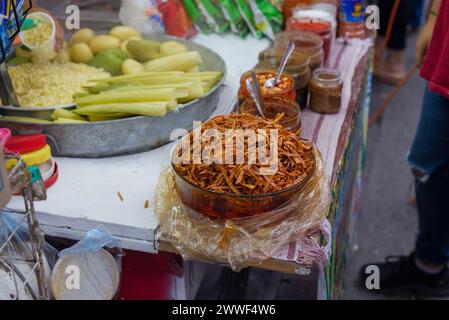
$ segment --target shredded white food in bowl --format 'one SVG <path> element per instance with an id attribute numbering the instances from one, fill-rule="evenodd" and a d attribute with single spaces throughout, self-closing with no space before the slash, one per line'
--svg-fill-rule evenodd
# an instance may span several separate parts
<path id="1" fill-rule="evenodd" d="M 77 93 L 82 93 L 86 91 L 81 87 L 90 80 L 110 77 L 109 73 L 97 68 L 83 64 L 50 62 L 48 63 L 38 64 L 26 63 L 16 66 L 12 66 L 8 68 L 9 73 L 17 96 L 21 107 L 47 107 L 70 104 L 74 103 L 73 95 Z"/>

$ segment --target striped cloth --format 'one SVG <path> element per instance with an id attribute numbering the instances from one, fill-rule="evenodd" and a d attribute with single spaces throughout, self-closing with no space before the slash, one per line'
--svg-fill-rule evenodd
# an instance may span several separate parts
<path id="1" fill-rule="evenodd" d="M 334 43 L 327 65 L 340 71 L 344 82 L 341 108 L 339 113 L 332 115 L 323 115 L 312 112 L 308 107 L 301 115 L 302 127 L 302 136 L 306 139 L 313 141 L 321 152 L 325 166 L 326 174 L 330 177 L 331 187 L 334 183 L 340 160 L 347 142 L 356 106 L 356 102 L 360 91 L 367 60 L 367 54 L 372 44 L 371 39 L 359 40 L 354 39 L 345 44 L 338 41 Z M 315 262 L 322 268 L 329 257 L 331 245 L 331 227 L 327 219 L 318 232 L 322 233 L 327 242 L 326 248 L 320 248 L 315 236 L 300 242 L 293 242 L 284 246 L 272 258 L 283 261 L 289 261 L 304 265 L 310 265 Z M 298 267 L 298 272 L 301 273 L 302 268 Z"/>

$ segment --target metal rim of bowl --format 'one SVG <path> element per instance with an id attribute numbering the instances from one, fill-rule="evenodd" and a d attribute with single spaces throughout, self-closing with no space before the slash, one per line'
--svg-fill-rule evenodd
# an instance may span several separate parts
<path id="1" fill-rule="evenodd" d="M 154 39 L 165 39 L 166 41 L 171 40 L 179 41 L 183 43 L 193 43 L 194 45 L 202 47 L 210 51 L 217 56 L 219 60 L 223 63 L 224 69 L 221 79 L 217 83 L 208 93 L 201 97 L 182 105 L 181 109 L 182 108 L 188 107 L 197 102 L 207 98 L 216 91 L 222 86 L 226 78 L 227 74 L 227 69 L 226 64 L 222 57 L 217 53 L 213 50 L 200 44 L 195 43 L 178 37 L 163 35 L 165 36 L 159 37 L 154 37 Z M 22 111 L 49 111 L 57 109 L 64 109 L 76 107 L 75 103 L 71 104 L 57 106 L 45 107 L 22 107 L 6 106 L 0 105 L 0 110 L 3 109 L 15 111 L 19 110 Z M 103 121 L 94 123 L 95 125 L 99 125 L 103 124 L 106 125 L 112 122 L 121 121 L 128 121 L 135 120 L 138 118 L 151 117 L 149 116 L 130 116 L 132 117 Z M 55 123 L 40 123 L 24 121 L 14 121 L 12 122 L 34 125 L 46 126 L 55 125 Z M 56 124 L 58 125 L 75 126 L 86 125 L 90 125 L 93 123 L 90 122 L 86 123 L 74 123 Z M 11 121 L 9 120 L 2 120 L 0 114 L 0 121 Z M 96 33 L 101 34 L 101 31 Z"/>
<path id="2" fill-rule="evenodd" d="M 14 111 L 20 110 L 25 112 L 28 111 L 32 112 L 33 111 L 50 111 L 58 109 L 65 109 L 72 108 L 76 106 L 76 104 L 65 104 L 67 105 L 62 105 L 47 107 L 19 107 L 9 106 L 11 105 L 6 106 L 0 105 L 0 110 L 3 109 Z"/>
<path id="3" fill-rule="evenodd" d="M 255 195 L 247 194 L 243 194 L 225 193 L 209 190 L 198 186 L 189 181 L 176 170 L 175 164 L 171 160 L 171 165 L 176 175 L 193 187 L 203 192 L 206 192 L 214 195 L 221 196 L 225 196 L 237 198 L 249 198 L 247 199 L 256 198 L 260 198 L 274 196 L 284 193 L 303 186 L 312 178 L 316 171 L 317 164 L 317 160 L 316 151 L 313 149 L 311 149 L 313 164 L 312 168 L 305 178 L 293 185 L 285 189 L 271 193 L 267 193 Z M 172 150 L 175 152 L 179 145 Z"/>

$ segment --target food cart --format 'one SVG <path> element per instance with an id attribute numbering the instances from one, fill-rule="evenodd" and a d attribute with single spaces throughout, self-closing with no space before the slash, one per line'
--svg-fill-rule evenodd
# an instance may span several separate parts
<path id="1" fill-rule="evenodd" d="M 320 254 L 306 260 L 303 254 L 304 242 L 292 242 L 283 246 L 269 259 L 248 265 L 253 267 L 277 272 L 293 274 L 308 278 L 307 286 L 317 299 L 331 299 L 341 297 L 343 268 L 356 232 L 357 219 L 360 212 L 360 201 L 370 95 L 372 58 L 372 39 L 352 39 L 348 41 L 335 41 L 326 66 L 339 70 L 344 81 L 340 111 L 335 114 L 317 114 L 306 108 L 301 114 L 302 137 L 314 143 L 322 154 L 324 167 L 332 194 L 332 200 L 327 217 L 320 231 L 308 238 L 321 249 Z M 56 157 L 59 171 L 59 178 L 56 184 L 47 191 L 47 201 L 35 204 L 38 221 L 47 236 L 76 240 L 82 239 L 86 232 L 94 228 L 104 229 L 119 241 L 119 246 L 124 249 L 158 255 L 163 252 L 178 253 L 160 230 L 159 222 L 154 213 L 154 196 L 162 168 L 170 164 L 170 154 L 174 146 L 174 142 L 154 149 L 136 154 L 96 159 Z M 270 45 L 269 40 L 260 40 L 250 37 L 244 40 L 235 35 L 199 35 L 190 40 L 218 53 L 225 63 L 227 68 L 217 105 L 211 116 L 234 112 L 241 74 L 255 66 L 259 53 Z M 170 289 L 167 298 L 186 299 L 194 298 L 200 283 L 207 274 L 207 264 L 187 260 L 183 265 L 184 271 L 176 270 L 168 285 Z M 23 201 L 15 196 L 8 206 L 11 210 L 20 211 Z"/>

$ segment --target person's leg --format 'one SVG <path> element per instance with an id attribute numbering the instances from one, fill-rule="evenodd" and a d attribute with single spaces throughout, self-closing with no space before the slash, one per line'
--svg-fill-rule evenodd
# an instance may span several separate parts
<path id="1" fill-rule="evenodd" d="M 419 233 L 416 245 L 416 256 L 419 266 L 424 269 L 427 265 L 429 271 L 432 267 L 441 269 L 449 260 L 449 138 L 449 99 L 426 90 L 420 122 L 408 159 L 416 178 L 415 186 L 419 216 Z"/>
<path id="2" fill-rule="evenodd" d="M 427 182 L 421 182 L 419 178 L 416 179 L 416 193 L 419 216 L 419 233 L 415 247 L 417 266 L 424 271 L 432 273 L 436 273 L 441 271 L 449 260 L 449 203 L 448 199 L 449 195 L 449 161 L 448 164 L 431 175 Z"/>
<path id="3" fill-rule="evenodd" d="M 431 174 L 442 168 L 449 160 L 449 99 L 438 94 L 429 91 L 426 84 L 426 88 L 423 101 L 423 105 L 419 123 L 407 160 L 415 172 L 420 171 L 426 174 L 427 177 Z M 425 177 L 420 180 L 425 180 Z"/>
<path id="4" fill-rule="evenodd" d="M 425 294 L 440 296 L 449 296 L 449 270 L 446 265 L 449 260 L 449 99 L 431 92 L 426 89 L 420 121 L 418 128 L 408 159 L 416 179 L 416 188 L 419 216 L 419 234 L 416 244 L 416 252 L 407 257 L 387 258 L 387 262 L 370 264 L 378 266 L 380 273 L 380 281 L 381 291 L 410 289 L 420 291 Z M 368 276 L 365 272 L 368 264 L 360 269 L 361 280 L 365 282 Z"/>
<path id="5" fill-rule="evenodd" d="M 375 76 L 389 83 L 396 84 L 405 78 L 406 74 L 405 61 L 405 54 L 407 30 L 407 26 L 410 18 L 411 4 L 409 1 L 401 1 L 395 17 L 389 40 L 387 44 L 385 60 L 381 64 L 377 64 L 375 72 Z M 394 5 L 395 1 L 379 1 L 380 17 L 380 26 L 379 35 L 385 38 L 390 18 Z"/>
<path id="6" fill-rule="evenodd" d="M 424 4 L 425 0 L 413 0 L 412 3 L 411 13 L 410 24 L 409 22 L 411 29 L 412 27 L 412 31 L 419 29 L 420 26 L 421 28 L 423 18 Z"/>

